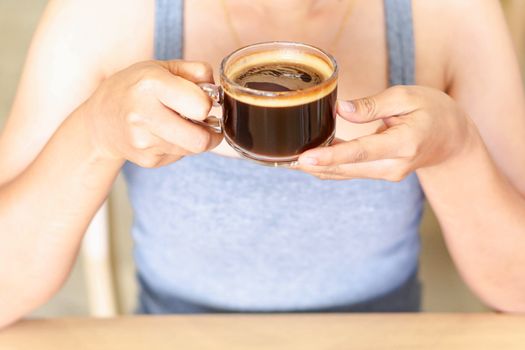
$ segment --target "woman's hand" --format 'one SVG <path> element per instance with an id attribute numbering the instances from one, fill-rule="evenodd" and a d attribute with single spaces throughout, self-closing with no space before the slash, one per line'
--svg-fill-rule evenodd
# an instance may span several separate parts
<path id="1" fill-rule="evenodd" d="M 205 127 L 196 124 L 180 116 L 202 121 L 207 117 L 211 107 L 211 99 L 194 83 L 213 82 L 212 69 L 206 64 L 198 62 L 176 61 L 150 61 L 136 64 L 114 75 L 103 82 L 93 96 L 80 107 L 80 111 L 94 144 L 103 156 L 110 159 L 129 160 L 143 167 L 157 167 L 173 162 L 186 155 L 204 152 L 213 148 L 220 143 L 222 136 Z"/>
<path id="2" fill-rule="evenodd" d="M 475 128 L 470 120 L 453 100 L 443 92 L 430 88 L 414 86 L 394 86 L 377 95 L 353 101 L 338 101 L 337 112 L 342 118 L 354 123 L 365 123 L 381 119 L 385 124 L 374 134 L 347 141 L 336 140 L 330 147 L 321 147 L 306 151 L 301 155 L 295 168 L 302 170 L 322 179 L 342 179 L 365 178 L 382 179 L 392 181 L 400 181 L 416 169 L 440 164 L 460 153 L 468 143 Z"/>

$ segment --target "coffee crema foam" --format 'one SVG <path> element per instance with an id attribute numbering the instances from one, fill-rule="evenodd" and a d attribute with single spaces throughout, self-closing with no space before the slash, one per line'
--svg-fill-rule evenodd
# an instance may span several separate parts
<path id="1" fill-rule="evenodd" d="M 280 50 L 276 51 L 263 51 L 244 56 L 229 64 L 224 72 L 228 79 L 238 85 L 245 87 L 254 88 L 261 92 L 261 96 L 237 88 L 227 82 L 222 82 L 225 92 L 233 98 L 248 104 L 266 107 L 288 107 L 305 104 L 321 99 L 333 91 L 336 87 L 336 78 L 331 81 L 327 81 L 333 74 L 334 68 L 330 62 L 319 56 L 297 50 Z M 269 91 L 265 89 L 256 89 L 257 83 L 272 84 L 272 81 L 287 89 Z M 269 79 L 264 79 L 265 75 Z"/>

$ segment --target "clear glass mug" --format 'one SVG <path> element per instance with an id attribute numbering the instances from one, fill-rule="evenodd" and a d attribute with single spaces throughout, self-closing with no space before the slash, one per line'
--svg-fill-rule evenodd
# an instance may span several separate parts
<path id="1" fill-rule="evenodd" d="M 206 84 L 198 85 L 213 99 L 215 106 L 222 106 L 223 114 L 219 117 L 212 116 L 200 123 L 213 128 L 217 132 L 223 132 L 227 143 L 243 157 L 264 165 L 276 166 L 289 164 L 297 160 L 300 154 L 309 149 L 330 144 L 335 136 L 335 128 L 338 67 L 336 61 L 330 54 L 307 44 L 292 42 L 264 42 L 238 49 L 223 59 L 220 69 L 220 85 Z M 303 89 L 284 91 L 274 91 L 262 90 L 241 85 L 236 77 L 255 67 L 271 66 L 277 64 L 306 67 L 307 71 L 313 71 L 321 77 L 318 82 Z"/>

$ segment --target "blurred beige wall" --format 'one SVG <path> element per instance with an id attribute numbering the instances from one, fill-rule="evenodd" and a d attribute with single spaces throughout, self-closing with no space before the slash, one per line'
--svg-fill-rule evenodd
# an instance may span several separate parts
<path id="1" fill-rule="evenodd" d="M 507 20 L 512 37 L 516 48 L 517 54 L 522 65 L 522 68 L 525 68 L 525 4 L 525 0 L 501 0 L 502 4 L 506 14 Z M 525 73 L 525 69 L 521 70 Z"/>
<path id="2" fill-rule="evenodd" d="M 47 1 L 43 0 L 0 0 L 0 130 L 5 120 L 10 108 L 24 60 L 34 28 Z M 81 267 L 78 262 L 68 281 L 52 302 L 46 305 L 36 312 L 35 315 L 82 315 L 88 312 L 84 282 Z"/>
<path id="3" fill-rule="evenodd" d="M 442 239 L 437 222 L 431 211 L 427 209 L 422 228 L 423 249 L 421 259 L 421 277 L 424 283 L 424 310 L 429 311 L 480 311 L 485 309 L 468 290 L 459 277 L 449 257 Z M 30 38 L 39 16 L 47 1 L 43 0 L 0 0 L 0 84 L 0 127 L 9 110 Z M 129 237 L 129 231 L 132 213 L 126 197 L 125 186 L 120 177 L 115 186 L 110 202 L 112 236 L 116 277 L 121 310 L 129 313 L 134 307 L 136 289 L 132 259 L 132 243 Z M 81 266 L 77 263 L 68 283 L 52 301 L 34 314 L 49 316 L 60 315 L 83 314 L 88 313 Z M 504 1 L 516 42 L 524 45 L 524 29 L 525 1 L 519 0 Z M 522 45 L 518 45 L 520 54 L 524 53 Z"/>
<path id="4" fill-rule="evenodd" d="M 47 1 L 43 0 L 22 1 L 18 0 L 0 0 L 0 126 L 2 125 L 10 107 L 15 91 L 16 86 L 22 67 L 25 54 L 28 48 L 32 33 L 38 19 Z"/>

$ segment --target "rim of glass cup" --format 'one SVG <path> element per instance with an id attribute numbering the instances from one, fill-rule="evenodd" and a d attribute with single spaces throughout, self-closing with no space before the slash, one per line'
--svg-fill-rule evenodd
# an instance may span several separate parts
<path id="1" fill-rule="evenodd" d="M 299 42 L 283 41 L 270 41 L 251 44 L 240 48 L 232 52 L 222 60 L 220 68 L 220 75 L 222 82 L 224 82 L 236 92 L 263 97 L 275 98 L 282 97 L 289 97 L 306 94 L 311 91 L 314 91 L 334 83 L 337 79 L 338 73 L 338 66 L 337 62 L 333 56 L 325 51 L 315 46 Z M 320 57 L 329 61 L 333 68 L 331 75 L 320 83 L 302 90 L 280 91 L 268 91 L 253 89 L 239 85 L 228 77 L 225 73 L 226 68 L 230 60 L 235 56 L 240 55 L 244 51 L 260 47 L 262 48 L 266 46 L 275 46 L 268 49 L 279 50 L 279 47 L 305 48 L 316 52 Z"/>

